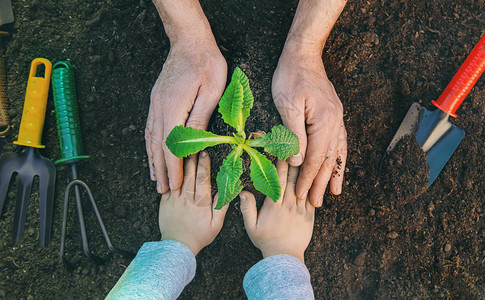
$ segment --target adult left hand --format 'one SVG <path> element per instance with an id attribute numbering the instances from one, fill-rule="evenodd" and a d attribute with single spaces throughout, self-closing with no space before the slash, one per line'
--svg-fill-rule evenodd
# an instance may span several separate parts
<path id="1" fill-rule="evenodd" d="M 323 202 L 323 196 L 330 180 L 330 191 L 336 195 L 341 193 L 347 153 L 347 136 L 343 120 L 343 108 L 340 100 L 333 86 L 326 74 L 320 52 L 316 51 L 306 51 L 304 45 L 292 47 L 287 44 L 284 49 L 273 77 L 272 92 L 275 104 L 282 118 L 284 125 L 298 136 L 300 145 L 300 153 L 288 159 L 289 164 L 293 166 L 302 165 L 296 189 L 296 193 L 299 199 L 306 199 L 309 191 L 310 202 L 316 207 L 320 207 Z"/>

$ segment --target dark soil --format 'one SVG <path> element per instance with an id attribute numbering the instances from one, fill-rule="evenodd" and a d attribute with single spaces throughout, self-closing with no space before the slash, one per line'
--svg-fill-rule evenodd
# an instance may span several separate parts
<path id="1" fill-rule="evenodd" d="M 454 123 L 468 133 L 433 185 L 423 191 L 423 156 L 409 140 L 384 165 L 379 178 L 379 165 L 386 148 L 410 105 L 415 101 L 431 109 L 430 101 L 438 97 L 480 37 L 485 33 L 485 6 L 483 0 L 429 1 L 380 0 L 376 1 L 350 1 L 331 34 L 324 52 L 326 69 L 344 105 L 349 147 L 345 186 L 341 196 L 326 195 L 323 208 L 317 210 L 314 237 L 306 253 L 306 260 L 317 299 L 440 298 L 483 299 L 485 295 L 485 222 L 484 159 L 485 78 L 479 81 L 463 104 Z M 149 177 L 144 146 L 144 129 L 151 90 L 169 50 L 169 43 L 155 9 L 149 1 L 58 1 L 20 0 L 13 3 L 17 23 L 6 28 L 13 33 L 2 43 L 6 56 L 10 114 L 14 128 L 8 137 L 0 140 L 1 153 L 12 151 L 19 125 L 30 61 L 37 57 L 46 57 L 52 61 L 69 60 L 76 68 L 79 107 L 86 151 L 92 158 L 78 166 L 79 176 L 90 185 L 114 245 L 135 252 L 144 242 L 160 239 L 157 216 L 159 198 Z M 109 258 L 105 265 L 97 266 L 82 255 L 74 205 L 70 206 L 68 258 L 79 267 L 70 272 L 58 262 L 63 192 L 71 176 L 68 168 L 58 168 L 53 239 L 50 248 L 38 246 L 38 209 L 36 191 L 31 202 L 24 241 L 17 247 L 10 246 L 14 206 L 14 187 L 10 189 L 8 202 L 0 218 L 0 299 L 101 299 L 108 293 L 131 260 L 118 255 L 109 255 L 94 217 L 86 204 L 87 225 L 92 250 Z M 239 65 L 249 77 L 256 101 L 247 125 L 248 132 L 268 129 L 281 122 L 271 98 L 271 79 L 298 1 L 270 1 L 202 0 L 202 4 L 230 70 Z M 221 233 L 214 242 L 199 254 L 196 278 L 184 290 L 181 299 L 244 299 L 242 280 L 246 271 L 262 257 L 245 233 L 238 201 L 234 201 L 229 210 Z M 60 158 L 53 105 L 49 103 L 43 140 L 46 145 L 43 155 L 53 160 Z M 226 134 L 230 130 L 216 113 L 211 121 L 210 131 Z M 228 148 L 217 147 L 210 150 L 216 172 Z M 252 190 L 248 176 L 242 179 L 248 189 Z"/>

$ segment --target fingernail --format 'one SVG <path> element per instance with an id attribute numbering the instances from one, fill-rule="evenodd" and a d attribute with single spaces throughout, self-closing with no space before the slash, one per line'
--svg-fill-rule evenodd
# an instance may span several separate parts
<path id="1" fill-rule="evenodd" d="M 204 150 L 201 154 L 201 157 L 204 158 L 208 156 L 207 152 L 205 151 Z"/>
<path id="2" fill-rule="evenodd" d="M 244 195 L 240 195 L 240 199 L 241 201 L 245 201 L 246 200 L 246 196 Z"/>
<path id="3" fill-rule="evenodd" d="M 157 185 L 157 192 L 160 194 L 162 194 L 162 190 L 161 186 L 159 182 L 158 181 L 156 187 Z"/>
<path id="4" fill-rule="evenodd" d="M 169 186 L 171 191 L 173 188 L 173 184 L 170 178 L 169 181 Z"/>
<path id="5" fill-rule="evenodd" d="M 318 200 L 317 205 L 317 207 L 321 207 L 323 203 L 323 196 Z"/>
<path id="6" fill-rule="evenodd" d="M 151 168 L 149 169 L 150 173 L 150 179 L 153 181 L 157 180 L 155 178 L 154 170 Z"/>
<path id="7" fill-rule="evenodd" d="M 297 166 L 302 164 L 303 160 L 301 153 L 298 154 L 291 157 L 291 160 L 293 164 L 293 166 Z"/>
<path id="8" fill-rule="evenodd" d="M 338 185 L 336 190 L 337 194 L 341 194 L 342 192 L 342 185 Z"/>

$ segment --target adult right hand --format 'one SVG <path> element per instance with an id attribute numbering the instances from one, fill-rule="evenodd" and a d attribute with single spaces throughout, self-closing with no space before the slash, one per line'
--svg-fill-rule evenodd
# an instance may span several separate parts
<path id="1" fill-rule="evenodd" d="M 183 179 L 183 161 L 172 154 L 165 144 L 166 139 L 171 130 L 178 125 L 184 125 L 199 129 L 207 129 L 210 118 L 225 88 L 227 72 L 227 64 L 218 47 L 211 32 L 210 35 L 205 37 L 191 35 L 172 40 L 169 54 L 161 72 L 151 92 L 151 101 L 145 130 L 146 148 L 149 160 L 150 178 L 157 181 L 157 191 L 162 194 L 167 192 L 170 188 L 173 192 L 181 187 Z"/>

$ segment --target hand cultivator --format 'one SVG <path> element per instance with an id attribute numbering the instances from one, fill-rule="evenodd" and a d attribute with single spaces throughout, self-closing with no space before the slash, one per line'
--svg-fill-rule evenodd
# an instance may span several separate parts
<path id="1" fill-rule="evenodd" d="M 52 81 L 57 123 L 61 154 L 61 159 L 55 162 L 57 164 L 69 164 L 71 168 L 73 181 L 68 184 L 65 191 L 60 254 L 60 258 L 65 264 L 69 265 L 65 257 L 65 247 L 67 220 L 67 214 L 70 191 L 74 190 L 76 205 L 81 233 L 81 237 L 84 254 L 96 263 L 103 263 L 104 259 L 93 254 L 89 248 L 82 205 L 80 188 L 83 188 L 86 192 L 102 231 L 103 236 L 110 251 L 126 255 L 132 255 L 129 253 L 118 249 L 113 246 L 111 242 L 99 211 L 91 191 L 86 183 L 78 179 L 76 162 L 89 158 L 89 156 L 84 154 L 83 146 L 80 128 L 74 80 L 74 74 L 72 66 L 67 62 L 59 62 L 54 65 L 52 76 Z"/>
<path id="2" fill-rule="evenodd" d="M 14 240 L 16 245 L 21 242 L 24 232 L 28 206 L 34 177 L 39 176 L 40 235 L 40 244 L 45 247 L 49 244 L 51 236 L 53 202 L 55 178 L 55 168 L 51 161 L 43 157 L 36 149 L 46 147 L 41 144 L 42 131 L 44 123 L 52 65 L 48 60 L 41 58 L 32 60 L 18 138 L 14 143 L 20 146 L 16 152 L 3 154 L 0 158 L 0 214 L 5 202 L 9 184 L 12 176 L 17 173 L 17 192 L 14 222 Z M 43 64 L 45 68 L 44 77 L 36 77 L 36 71 Z"/>

